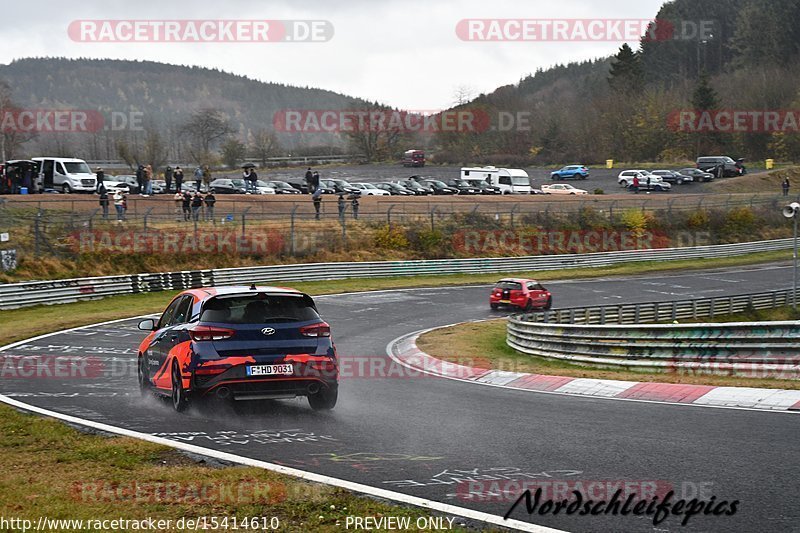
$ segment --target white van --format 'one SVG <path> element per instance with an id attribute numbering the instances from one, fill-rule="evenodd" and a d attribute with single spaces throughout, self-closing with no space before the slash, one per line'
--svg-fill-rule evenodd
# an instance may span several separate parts
<path id="1" fill-rule="evenodd" d="M 96 177 L 86 162 L 81 159 L 53 157 L 36 157 L 32 159 L 40 164 L 40 178 L 44 188 L 58 190 L 64 193 L 79 192 L 94 192 L 96 188 Z"/>
<path id="2" fill-rule="evenodd" d="M 521 169 L 515 169 L 499 168 L 492 166 L 484 167 L 461 167 L 461 179 L 468 181 L 485 181 L 492 185 L 500 188 L 502 194 L 531 194 L 532 189 L 530 185 L 530 179 L 527 173 Z"/>

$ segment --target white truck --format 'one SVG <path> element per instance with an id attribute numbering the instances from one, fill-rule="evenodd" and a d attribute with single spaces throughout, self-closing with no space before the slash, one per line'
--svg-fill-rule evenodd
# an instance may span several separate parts
<path id="1" fill-rule="evenodd" d="M 530 183 L 530 179 L 526 171 L 519 169 L 499 168 L 492 166 L 487 166 L 483 167 L 461 167 L 461 179 L 468 181 L 485 181 L 492 185 L 500 188 L 502 194 L 531 194 L 532 190 Z"/>
<path id="2" fill-rule="evenodd" d="M 35 157 L 31 159 L 39 163 L 39 171 L 43 188 L 59 190 L 64 193 L 79 192 L 94 192 L 96 188 L 96 177 L 86 162 L 81 159 L 53 157 Z"/>

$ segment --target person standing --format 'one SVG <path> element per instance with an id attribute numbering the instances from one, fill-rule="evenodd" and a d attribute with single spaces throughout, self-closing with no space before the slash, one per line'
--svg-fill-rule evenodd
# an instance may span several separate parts
<path id="1" fill-rule="evenodd" d="M 312 201 L 314 206 L 315 212 L 315 219 L 320 220 L 321 199 L 322 193 L 321 189 L 317 189 L 312 195 Z"/>
<path id="2" fill-rule="evenodd" d="M 142 194 L 144 190 L 144 182 L 143 184 L 144 176 L 144 165 L 139 164 L 136 171 L 136 178 L 138 189 L 139 194 Z"/>
<path id="3" fill-rule="evenodd" d="M 96 170 L 96 189 L 99 193 L 101 187 L 103 186 L 105 176 L 104 173 L 103 169 L 101 167 L 97 167 Z"/>
<path id="4" fill-rule="evenodd" d="M 165 170 L 164 175 L 166 186 L 166 192 L 169 193 L 171 192 L 172 183 L 173 179 L 173 170 L 171 166 L 167 166 Z"/>
<path id="5" fill-rule="evenodd" d="M 191 200 L 191 207 L 192 217 L 194 221 L 198 221 L 200 216 L 200 212 L 202 208 L 203 204 L 203 197 L 200 191 L 196 191 L 194 195 Z"/>
<path id="6" fill-rule="evenodd" d="M 206 210 L 205 215 L 206 220 L 214 221 L 214 208 L 216 199 L 212 191 L 209 191 L 206 195 L 204 199 L 205 205 Z"/>
<path id="7" fill-rule="evenodd" d="M 351 206 L 353 214 L 353 218 L 356 220 L 358 219 L 359 209 L 359 194 L 352 194 L 351 197 Z"/>
<path id="8" fill-rule="evenodd" d="M 638 194 L 639 192 L 640 181 L 638 176 L 634 176 L 633 180 L 632 181 L 632 187 L 635 193 Z"/>
<path id="9" fill-rule="evenodd" d="M 786 197 L 789 195 L 790 183 L 788 177 L 782 182 L 782 186 L 783 196 Z"/>
<path id="10" fill-rule="evenodd" d="M 319 173 L 315 171 L 312 176 L 312 184 L 313 190 L 315 190 L 320 187 L 320 177 Z"/>
<path id="11" fill-rule="evenodd" d="M 191 207 L 192 197 L 189 191 L 184 191 L 182 195 L 182 208 L 184 219 L 184 221 L 189 221 L 191 217 Z"/>
<path id="12" fill-rule="evenodd" d="M 651 189 L 651 178 L 649 174 L 646 178 L 646 185 L 647 191 L 650 191 Z"/>
<path id="13" fill-rule="evenodd" d="M 107 190 L 105 186 L 101 182 L 99 189 L 99 204 L 102 209 L 102 217 L 104 220 L 108 218 L 109 208 L 109 198 Z"/>
<path id="14" fill-rule="evenodd" d="M 205 165 L 203 169 L 203 184 L 204 182 L 206 189 L 207 193 L 210 189 L 210 184 L 212 180 L 213 182 L 212 173 L 208 165 Z"/>
<path id="15" fill-rule="evenodd" d="M 125 199 L 124 195 L 120 190 L 116 190 L 113 196 L 113 199 L 117 217 L 117 222 L 123 222 L 125 214 Z"/>
<path id="16" fill-rule="evenodd" d="M 257 184 L 258 176 L 255 168 L 250 168 L 249 179 L 248 177 L 249 186 L 253 194 L 255 194 L 258 192 L 257 188 Z"/>
<path id="17" fill-rule="evenodd" d="M 152 185 L 153 173 L 152 166 L 149 164 L 145 167 L 143 176 L 144 186 L 144 194 L 141 196 L 148 197 L 152 194 Z"/>
<path id="18" fill-rule="evenodd" d="M 183 194 L 178 190 L 173 197 L 174 205 L 175 203 L 175 208 L 176 220 L 179 221 L 181 220 L 182 207 L 183 203 Z"/>
<path id="19" fill-rule="evenodd" d="M 174 173 L 174 177 L 176 188 L 176 192 L 180 193 L 182 191 L 183 175 L 183 171 L 180 166 L 176 166 Z"/>
<path id="20" fill-rule="evenodd" d="M 346 203 L 343 195 L 339 194 L 337 202 L 338 212 L 338 213 L 340 220 L 344 218 L 346 206 Z"/>
<path id="21" fill-rule="evenodd" d="M 198 193 L 201 189 L 201 185 L 203 176 L 203 170 L 201 166 L 199 166 L 195 169 L 194 174 L 195 188 Z"/>
<path id="22" fill-rule="evenodd" d="M 305 181 L 308 187 L 309 191 L 313 194 L 316 190 L 313 186 L 313 174 L 310 166 L 306 171 L 305 176 Z"/>

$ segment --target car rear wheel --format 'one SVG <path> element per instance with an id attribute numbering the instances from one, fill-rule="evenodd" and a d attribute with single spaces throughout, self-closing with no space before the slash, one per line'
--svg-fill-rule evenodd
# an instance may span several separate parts
<path id="1" fill-rule="evenodd" d="M 189 404 L 188 399 L 187 392 L 183 389 L 182 378 L 177 362 L 173 362 L 172 369 L 172 392 L 171 396 L 173 408 L 178 412 L 182 412 L 186 410 Z"/>
<path id="2" fill-rule="evenodd" d="M 533 308 L 533 304 L 531 300 L 529 299 L 526 304 L 524 308 L 525 312 L 529 312 L 532 311 Z"/>
<path id="3" fill-rule="evenodd" d="M 490 307 L 493 310 L 497 310 L 499 307 L 499 305 L 491 302 Z"/>
<path id="4" fill-rule="evenodd" d="M 311 408 L 316 411 L 331 410 L 335 407 L 338 399 L 338 387 L 334 388 L 332 387 L 323 388 L 316 393 L 308 395 L 308 401 Z"/>
<path id="5" fill-rule="evenodd" d="M 546 310 L 548 310 L 552 308 L 552 297 L 548 298 L 546 303 L 543 308 Z"/>
<path id="6" fill-rule="evenodd" d="M 676 184 L 678 185 L 682 185 L 684 181 L 682 178 L 677 178 L 676 180 Z"/>

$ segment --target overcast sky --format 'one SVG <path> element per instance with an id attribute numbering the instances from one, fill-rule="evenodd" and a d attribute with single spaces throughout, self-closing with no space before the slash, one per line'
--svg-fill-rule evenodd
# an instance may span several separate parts
<path id="1" fill-rule="evenodd" d="M 615 52 L 622 42 L 467 42 L 458 38 L 455 27 L 461 19 L 653 19 L 663 0 L 520 0 L 468 0 L 444 2 L 433 0 L 368 0 L 172 1 L 88 0 L 78 3 L 29 0 L 6 5 L 3 12 L 7 22 L 0 31 L 0 62 L 5 63 L 22 57 L 45 56 L 140 59 L 217 68 L 265 81 L 324 88 L 410 110 L 436 110 L 451 106 L 458 87 L 468 87 L 475 95 L 514 82 L 541 67 L 571 61 L 602 57 Z M 71 22 L 84 19 L 151 20 L 198 19 L 327 20 L 335 32 L 328 42 L 295 43 L 88 43 L 72 41 L 67 30 Z"/>

